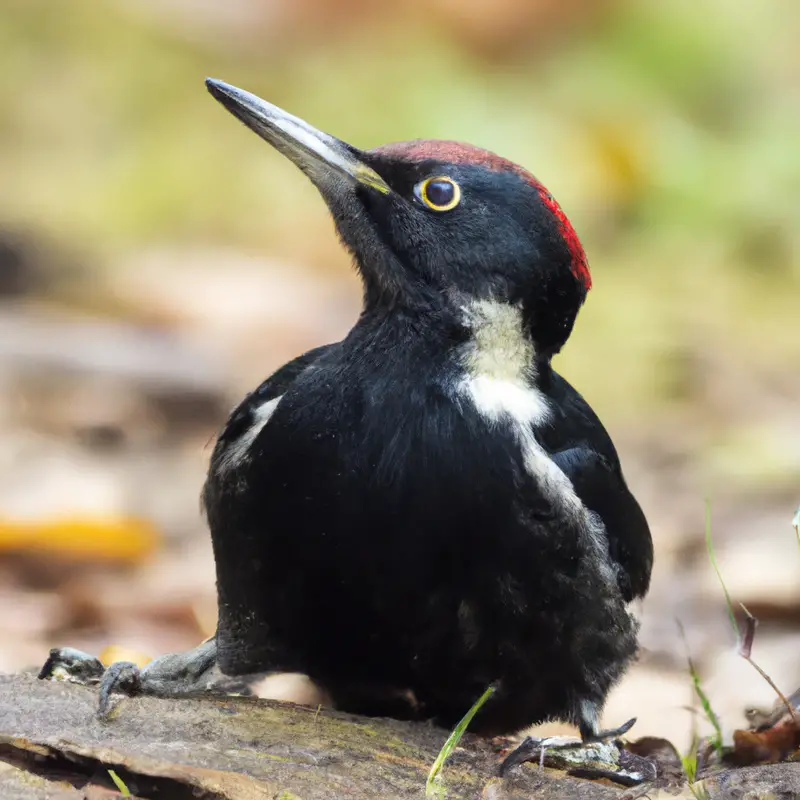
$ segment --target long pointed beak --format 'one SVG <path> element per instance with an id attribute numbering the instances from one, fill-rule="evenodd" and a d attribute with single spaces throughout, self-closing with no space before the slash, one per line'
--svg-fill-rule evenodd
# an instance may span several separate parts
<path id="1" fill-rule="evenodd" d="M 323 183 L 336 174 L 341 175 L 384 194 L 390 193 L 390 187 L 372 168 L 360 160 L 354 148 L 330 135 L 316 129 L 304 121 L 250 93 L 215 79 L 207 78 L 206 85 L 211 95 L 236 117 L 299 167 L 317 184 Z"/>

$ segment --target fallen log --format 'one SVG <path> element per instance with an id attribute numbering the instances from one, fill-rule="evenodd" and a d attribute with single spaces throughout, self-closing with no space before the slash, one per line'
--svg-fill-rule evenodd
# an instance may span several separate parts
<path id="1" fill-rule="evenodd" d="M 184 800 L 199 798 L 206 800 L 318 800 L 322 798 L 424 798 L 427 774 L 449 732 L 429 724 L 360 717 L 328 710 L 245 697 L 213 697 L 174 699 L 142 697 L 120 699 L 106 719 L 96 717 L 96 690 L 70 683 L 41 681 L 28 674 L 0 674 L 0 797 L 7 799 L 70 798 L 92 800 L 120 796 L 114 776 L 136 797 Z M 437 796 L 449 798 L 484 798 L 488 800 L 565 800 L 630 800 L 649 792 L 646 785 L 625 788 L 603 780 L 587 780 L 529 763 L 515 768 L 504 778 L 497 777 L 502 756 L 491 742 L 467 733 L 445 764 Z M 749 784 L 780 797 L 800 796 L 800 764 L 777 765 L 725 771 L 705 782 L 711 797 L 735 796 Z"/>

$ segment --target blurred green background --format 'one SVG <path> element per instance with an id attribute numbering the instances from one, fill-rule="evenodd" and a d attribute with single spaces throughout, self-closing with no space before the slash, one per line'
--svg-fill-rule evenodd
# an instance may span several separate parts
<path id="1" fill-rule="evenodd" d="M 337 275 L 347 269 L 322 204 L 294 169 L 221 114 L 202 88 L 207 73 L 241 85 L 362 147 L 414 137 L 463 139 L 495 150 L 529 167 L 560 198 L 585 242 L 597 286 L 561 364 L 606 413 L 628 421 L 663 413 L 665 403 L 703 403 L 703 384 L 694 371 L 705 350 L 722 351 L 757 368 L 784 371 L 800 359 L 800 337 L 786 334 L 797 306 L 800 166 L 798 11 L 794 0 L 767 0 L 761 3 L 695 2 L 469 2 L 397 3 L 243 0 L 231 3 L 111 2 L 99 8 L 92 0 L 55 4 L 40 0 L 11 0 L 0 16 L 0 170 L 3 176 L 0 212 L 8 223 L 47 233 L 99 267 L 112 269 L 120 255 L 154 242 L 221 243 L 294 260 Z M 597 381 L 597 362 L 614 357 L 615 381 Z"/>
<path id="2" fill-rule="evenodd" d="M 3 638 L 0 669 L 42 659 L 55 637 L 91 647 L 122 639 L 148 652 L 184 647 L 213 624 L 213 570 L 196 500 L 208 454 L 204 446 L 225 418 L 229 405 L 288 357 L 345 332 L 358 311 L 358 286 L 321 201 L 298 171 L 226 114 L 203 89 L 207 74 L 248 89 L 359 147 L 418 137 L 462 139 L 495 151 L 530 168 L 557 197 L 583 239 L 595 284 L 558 366 L 594 405 L 620 445 L 624 466 L 653 523 L 659 561 L 644 639 L 658 667 L 682 691 L 682 658 L 671 627 L 679 612 L 697 624 L 688 633 L 707 650 L 710 681 L 724 669 L 715 660 L 729 643 L 702 546 L 703 501 L 711 496 L 722 565 L 739 594 L 777 622 L 776 653 L 800 621 L 799 560 L 788 523 L 800 494 L 800 55 L 800 11 L 795 0 L 751 2 L 669 0 L 397 0 L 391 4 L 358 0 L 108 0 L 5 0 L 0 17 L 0 307 L 1 476 L 0 511 L 8 520 L 6 574 L 11 600 L 33 610 Z M 51 565 L 73 534 L 32 531 L 41 519 L 95 519 L 112 519 L 102 537 L 119 537 L 118 520 L 141 518 L 161 543 L 146 564 L 92 566 L 93 533 L 69 571 Z M 730 698 L 731 714 L 747 704 L 739 695 Z M 139 604 L 109 599 L 134 592 Z"/>

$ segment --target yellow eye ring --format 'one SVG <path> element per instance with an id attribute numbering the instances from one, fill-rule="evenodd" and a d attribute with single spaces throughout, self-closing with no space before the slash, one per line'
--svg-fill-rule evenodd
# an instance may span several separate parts
<path id="1" fill-rule="evenodd" d="M 459 185 L 448 176 L 434 176 L 426 179 L 417 184 L 414 189 L 415 196 L 425 205 L 434 211 L 443 212 L 451 210 L 459 204 L 461 199 L 461 191 Z"/>

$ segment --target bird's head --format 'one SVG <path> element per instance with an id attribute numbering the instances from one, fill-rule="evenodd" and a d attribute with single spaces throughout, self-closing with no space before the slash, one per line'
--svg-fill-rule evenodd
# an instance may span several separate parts
<path id="1" fill-rule="evenodd" d="M 330 208 L 342 240 L 354 256 L 364 280 L 367 306 L 422 306 L 444 302 L 457 306 L 481 301 L 517 305 L 541 354 L 555 354 L 567 339 L 592 281 L 585 255 L 575 231 L 555 199 L 533 175 L 509 161 L 481 148 L 450 141 L 421 140 L 388 144 L 362 152 L 255 96 L 220 81 L 207 79 L 208 90 L 228 110 L 298 166 L 316 186 Z"/>

